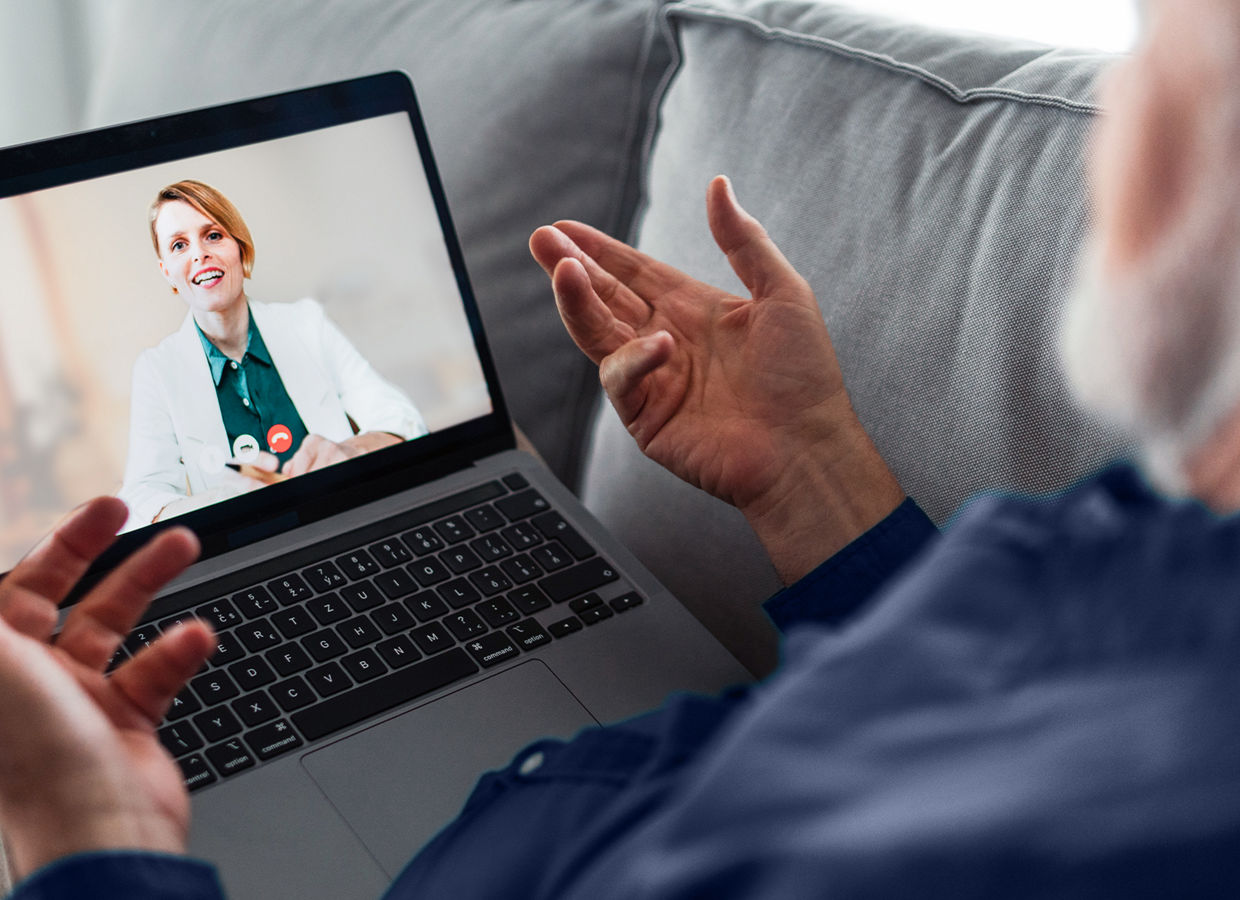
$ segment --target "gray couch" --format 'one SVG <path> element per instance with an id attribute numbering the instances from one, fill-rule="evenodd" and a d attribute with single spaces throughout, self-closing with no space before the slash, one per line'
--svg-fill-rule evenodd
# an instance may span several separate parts
<path id="1" fill-rule="evenodd" d="M 1061 487 L 1124 448 L 1118 439 L 1073 411 L 1058 373 L 1052 333 L 1083 229 L 1082 150 L 1095 108 L 1091 85 L 1106 57 L 912 27 L 843 7 L 790 0 L 348 0 L 260 4 L 222 0 L 209 5 L 123 0 L 98 5 L 65 0 L 46 6 L 43 28 L 16 35 L 17 20 L 0 20 L 7 42 L 45 40 L 38 66 L 7 89 L 24 101 L 54 87 L 61 96 L 27 107 L 44 131 L 99 125 L 390 68 L 407 69 L 418 89 L 513 415 L 560 477 L 756 672 L 773 665 L 775 640 L 757 605 L 779 585 L 736 512 L 679 483 L 640 456 L 599 396 L 595 374 L 561 330 L 544 276 L 528 257 L 525 240 L 533 227 L 565 216 L 589 221 L 708 281 L 740 288 L 707 234 L 702 200 L 708 178 L 722 171 L 815 288 L 859 413 L 907 490 L 941 523 L 975 491 L 998 488 L 1032 491 Z M 5 139 L 33 138 L 9 110 Z"/>
<path id="2" fill-rule="evenodd" d="M 729 173 L 739 194 L 815 287 L 857 409 L 906 489 L 940 522 L 979 489 L 1039 491 L 1063 486 L 1126 447 L 1073 409 L 1058 373 L 1053 339 L 1057 313 L 1083 232 L 1082 149 L 1095 109 L 1091 85 L 1105 57 L 911 27 L 841 7 L 789 0 L 404 0 L 171 3 L 160 0 L 62 1 L 40 5 L 13 4 L 0 15 L 0 46 L 12 52 L 1 138 L 4 143 L 391 68 L 408 70 L 419 92 L 513 415 L 561 477 L 757 673 L 774 664 L 774 638 L 757 604 L 779 586 L 760 549 L 734 511 L 677 482 L 641 457 L 598 396 L 596 375 L 563 334 L 543 275 L 526 254 L 531 229 L 564 216 L 589 221 L 708 281 L 739 288 L 706 229 L 702 196 L 712 174 Z"/>

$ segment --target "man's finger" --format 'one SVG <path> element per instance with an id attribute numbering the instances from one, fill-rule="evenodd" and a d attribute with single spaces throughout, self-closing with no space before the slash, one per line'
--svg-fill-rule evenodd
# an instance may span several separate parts
<path id="1" fill-rule="evenodd" d="M 112 684 L 153 727 L 161 721 L 175 697 L 201 668 L 217 647 L 212 629 L 201 621 L 192 621 L 175 627 L 116 670 L 111 677 Z"/>
<path id="2" fill-rule="evenodd" d="M 587 274 L 580 261 L 573 258 L 563 258 L 552 272 L 552 284 L 558 310 L 566 328 L 576 344 L 596 365 L 635 335 L 633 328 L 619 320 L 597 295 Z"/>
<path id="3" fill-rule="evenodd" d="M 735 273 L 750 291 L 755 300 L 768 297 L 787 288 L 805 289 L 805 282 L 780 251 L 759 222 L 742 208 L 736 198 L 729 180 L 724 176 L 718 176 L 709 183 L 707 194 L 707 209 L 710 228 L 715 241 L 728 259 Z"/>
<path id="4" fill-rule="evenodd" d="M 581 229 L 583 235 L 592 236 L 595 231 L 579 223 L 561 222 L 553 226 L 545 226 L 536 230 L 530 239 L 530 249 L 535 258 L 548 274 L 552 274 L 562 259 L 574 259 L 583 267 L 594 290 L 602 301 L 618 318 L 636 328 L 649 318 L 652 312 L 652 300 L 657 298 L 657 293 L 650 296 L 640 296 L 621 280 L 601 266 L 590 254 L 577 245 L 561 227 Z"/>
<path id="5" fill-rule="evenodd" d="M 200 548 L 195 536 L 185 528 L 173 528 L 161 533 L 127 558 L 75 606 L 66 619 L 56 646 L 88 668 L 102 670 L 160 589 L 196 559 Z"/>
<path id="6" fill-rule="evenodd" d="M 54 610 L 85 573 L 92 562 L 113 542 L 127 515 L 125 504 L 113 497 L 100 497 L 87 502 L 74 511 L 39 544 L 17 564 L 0 586 L 0 614 L 8 618 L 7 608 L 14 603 L 28 605 L 31 597 L 42 598 Z M 14 601 L 20 588 L 25 599 Z"/>
<path id="7" fill-rule="evenodd" d="M 638 417 L 646 403 L 648 392 L 644 381 L 645 377 L 669 359 L 674 347 L 674 339 L 667 331 L 659 331 L 627 343 L 603 360 L 600 366 L 600 379 L 605 391 L 626 427 Z"/>
<path id="8" fill-rule="evenodd" d="M 692 280 L 683 272 L 644 253 L 584 223 L 566 220 L 554 224 L 585 257 L 583 261 L 602 298 L 616 309 L 611 299 L 598 282 L 612 279 L 625 287 L 639 300 L 653 307 L 662 296 Z M 617 308 L 617 313 L 623 317 L 627 310 Z"/>

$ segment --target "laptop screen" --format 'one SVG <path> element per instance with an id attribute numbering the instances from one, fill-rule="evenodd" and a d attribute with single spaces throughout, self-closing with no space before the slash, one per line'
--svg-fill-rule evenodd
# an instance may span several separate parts
<path id="1" fill-rule="evenodd" d="M 95 494 L 119 494 L 130 507 L 128 547 L 154 526 L 176 520 L 196 528 L 208 552 L 222 551 L 417 482 L 420 472 L 491 435 L 510 441 L 493 372 L 433 164 L 419 153 L 426 140 L 406 78 L 391 74 L 3 151 L 0 184 L 0 432 L 0 571 L 5 571 L 70 508 Z"/>

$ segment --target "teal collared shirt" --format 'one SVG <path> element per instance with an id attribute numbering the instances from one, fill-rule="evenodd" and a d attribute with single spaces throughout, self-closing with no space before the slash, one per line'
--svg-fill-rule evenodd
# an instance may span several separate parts
<path id="1" fill-rule="evenodd" d="M 218 349 L 195 323 L 211 371 L 221 415 L 231 448 L 242 434 L 253 436 L 261 449 L 274 453 L 282 464 L 291 458 L 307 435 L 307 430 L 286 389 L 251 313 L 249 323 L 246 352 L 240 361 L 233 360 Z M 278 425 L 288 430 L 288 439 L 279 438 L 274 448 L 269 442 L 269 436 Z"/>

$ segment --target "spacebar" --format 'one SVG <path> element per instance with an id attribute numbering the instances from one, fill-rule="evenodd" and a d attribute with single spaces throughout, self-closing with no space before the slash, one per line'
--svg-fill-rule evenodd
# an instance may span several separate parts
<path id="1" fill-rule="evenodd" d="M 308 740 L 315 740 L 447 685 L 478 671 L 478 667 L 462 648 L 458 647 L 364 684 L 344 693 L 332 697 L 318 705 L 292 714 L 291 719 Z"/>

